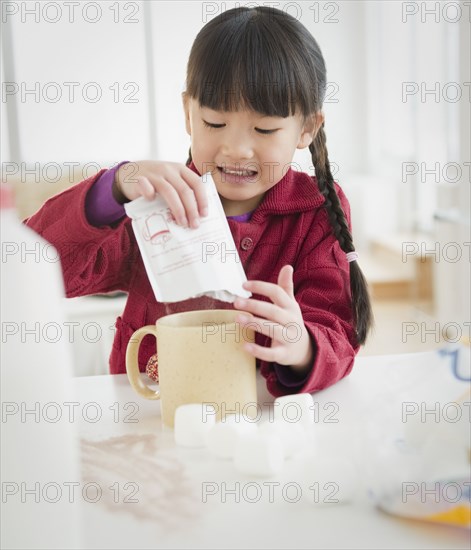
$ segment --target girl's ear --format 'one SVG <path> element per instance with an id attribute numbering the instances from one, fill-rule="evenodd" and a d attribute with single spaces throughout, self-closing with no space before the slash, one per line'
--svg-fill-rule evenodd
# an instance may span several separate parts
<path id="1" fill-rule="evenodd" d="M 187 92 L 182 92 L 182 99 L 184 111 L 185 119 L 185 125 L 187 133 L 191 136 L 190 112 L 190 98 Z"/>
<path id="2" fill-rule="evenodd" d="M 321 110 L 316 113 L 308 117 L 302 129 L 300 138 L 297 147 L 298 149 L 302 149 L 308 147 L 313 141 L 318 131 L 324 122 L 325 118 L 324 114 Z"/>

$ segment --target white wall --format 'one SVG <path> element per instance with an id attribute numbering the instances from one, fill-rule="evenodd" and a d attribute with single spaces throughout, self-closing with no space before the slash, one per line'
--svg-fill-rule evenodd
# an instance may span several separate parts
<path id="1" fill-rule="evenodd" d="M 153 41 L 155 56 L 157 126 L 158 159 L 185 163 L 187 159 L 190 139 L 185 130 L 181 93 L 184 89 L 186 65 L 193 40 L 202 26 L 202 10 L 200 2 L 152 2 L 152 15 Z"/>
<path id="2" fill-rule="evenodd" d="M 11 25 L 14 68 L 14 79 L 19 89 L 16 95 L 19 116 L 20 158 L 2 158 L 6 160 L 33 162 L 96 162 L 100 164 L 126 158 L 145 157 L 149 154 L 149 138 L 147 80 L 145 62 L 143 11 L 141 2 L 128 3 L 138 9 L 135 15 L 121 3 L 120 12 L 111 11 L 112 2 L 98 2 L 101 12 L 90 8 L 83 12 L 84 6 L 94 4 L 81 2 L 69 23 L 69 12 L 63 2 L 42 3 L 36 2 L 10 2 L 19 9 L 17 13 L 2 12 L 7 25 Z M 68 82 L 78 82 L 73 98 L 70 101 Z M 101 99 L 95 102 L 94 90 L 101 90 Z M 45 9 L 48 4 L 59 6 L 59 10 Z M 63 96 L 54 103 L 57 88 Z M 36 90 L 38 94 L 25 94 L 26 90 Z M 36 14 L 26 14 L 26 10 L 36 10 Z M 126 17 L 137 22 L 125 22 Z M 93 81 L 96 85 L 87 87 Z"/>

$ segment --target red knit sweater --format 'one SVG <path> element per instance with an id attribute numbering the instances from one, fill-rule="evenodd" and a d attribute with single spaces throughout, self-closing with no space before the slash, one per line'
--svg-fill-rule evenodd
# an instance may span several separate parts
<path id="1" fill-rule="evenodd" d="M 292 264 L 295 296 L 302 310 L 304 321 L 315 345 L 315 357 L 310 376 L 298 391 L 313 392 L 335 383 L 351 371 L 358 348 L 354 340 L 348 266 L 345 256 L 332 232 L 315 179 L 307 174 L 290 169 L 279 183 L 268 191 L 248 222 L 228 221 L 248 279 L 258 279 L 276 283 L 281 266 Z M 85 215 L 85 200 L 87 192 L 104 171 L 95 175 L 48 200 L 38 212 L 24 222 L 56 247 L 60 255 L 67 297 L 72 297 L 123 290 L 129 294 L 124 312 L 116 321 L 116 332 L 110 358 L 110 373 L 125 373 L 125 353 L 127 344 L 133 332 L 144 325 L 152 324 L 163 315 L 180 311 L 211 308 L 232 308 L 232 304 L 203 297 L 170 304 L 157 303 L 150 285 L 133 232 L 130 219 L 126 217 L 112 226 L 96 227 L 89 224 Z M 275 396 L 293 393 L 293 389 L 283 386 L 278 379 L 273 364 L 258 360 L 262 375 L 266 378 L 268 391 Z M 156 350 L 155 337 L 147 336 L 144 340 L 139 355 L 140 369 L 144 370 L 148 359 Z M 338 185 L 337 190 L 348 221 L 350 217 L 349 203 Z M 264 345 L 270 344 L 267 337 L 257 334 L 257 343 Z M 189 167 L 198 173 L 192 163 Z"/>

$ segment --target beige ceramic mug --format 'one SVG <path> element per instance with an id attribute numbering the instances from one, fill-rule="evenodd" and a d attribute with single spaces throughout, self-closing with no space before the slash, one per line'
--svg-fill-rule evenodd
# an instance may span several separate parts
<path id="1" fill-rule="evenodd" d="M 212 403 L 215 407 L 217 420 L 232 412 L 250 415 L 257 401 L 255 358 L 242 348 L 245 342 L 254 342 L 254 331 L 247 327 L 243 327 L 235 321 L 238 310 L 198 310 L 168 315 L 157 320 L 156 325 L 148 325 L 134 332 L 128 344 L 126 354 L 126 368 L 128 377 L 134 390 L 147 399 L 160 399 L 162 421 L 166 426 L 173 427 L 175 411 L 181 404 L 196 403 Z M 159 390 L 155 391 L 144 384 L 140 375 L 138 363 L 139 347 L 143 338 L 149 334 L 154 334 L 157 339 Z"/>

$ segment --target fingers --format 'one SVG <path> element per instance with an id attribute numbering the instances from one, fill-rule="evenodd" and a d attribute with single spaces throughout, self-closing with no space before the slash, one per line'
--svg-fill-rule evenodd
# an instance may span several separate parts
<path id="1" fill-rule="evenodd" d="M 294 295 L 292 290 L 290 294 L 283 288 L 280 285 L 263 281 L 252 280 L 254 281 L 246 281 L 243 285 L 244 288 L 255 294 L 265 296 L 271 300 L 275 304 L 281 308 L 288 309 L 293 306 L 294 300 Z M 258 311 L 254 312 L 258 314 Z"/>
<path id="2" fill-rule="evenodd" d="M 277 284 L 260 281 L 248 281 L 242 286 L 251 292 L 270 298 L 270 302 L 264 300 L 237 298 L 234 303 L 234 308 L 242 310 L 236 320 L 243 326 L 271 338 L 271 345 L 267 347 L 251 343 L 243 344 L 247 351 L 257 358 L 267 361 L 272 361 L 282 364 L 295 364 L 299 359 L 300 349 L 303 354 L 307 333 L 300 308 L 294 296 L 293 269 L 291 265 L 285 265 L 279 272 Z"/>
<path id="3" fill-rule="evenodd" d="M 180 225 L 185 227 L 189 225 L 188 219 L 184 205 L 178 192 L 170 183 L 161 178 L 154 180 L 154 186 L 158 193 L 160 194 L 167 204 L 175 218 L 176 222 Z M 192 227 L 198 227 L 194 225 L 194 221 L 192 219 Z M 194 209 L 193 210 L 193 216 L 195 216 Z"/>
<path id="4" fill-rule="evenodd" d="M 199 218 L 200 218 L 194 192 L 185 181 L 178 177 L 174 177 L 171 181 L 160 177 L 155 179 L 154 184 L 155 189 L 165 200 L 176 219 L 178 223 L 184 226 L 189 225 L 194 228 L 198 228 L 200 223 Z"/>
<path id="5" fill-rule="evenodd" d="M 162 171 L 153 170 L 145 176 L 138 176 L 136 185 L 139 193 L 147 199 L 152 200 L 157 192 L 165 200 L 178 224 L 195 228 L 200 226 L 200 217 L 208 215 L 208 203 L 206 189 L 200 177 L 186 166 L 175 163 L 165 163 L 165 166 L 158 166 Z"/>
<path id="6" fill-rule="evenodd" d="M 137 186 L 138 190 L 142 196 L 149 200 L 154 199 L 155 195 L 155 189 L 147 178 L 143 176 L 137 176 Z"/>
<path id="7" fill-rule="evenodd" d="M 257 358 L 269 362 L 275 362 L 281 364 L 286 364 L 287 360 L 285 350 L 284 348 L 275 346 L 273 347 L 266 347 L 255 344 L 250 343 L 244 345 L 247 351 Z"/>
<path id="8" fill-rule="evenodd" d="M 293 271 L 291 266 L 284 266 L 280 272 L 279 280 L 284 284 L 284 288 L 278 284 L 270 283 L 263 281 L 247 281 L 242 285 L 245 289 L 249 290 L 253 293 L 265 296 L 272 301 L 268 302 L 253 298 L 244 298 L 238 297 L 234 303 L 234 308 L 242 310 L 242 315 L 246 312 L 258 317 L 258 321 L 272 322 L 278 324 L 282 328 L 290 324 L 295 324 L 301 316 L 299 306 L 295 300 L 292 281 L 292 273 Z M 260 332 L 267 335 L 266 331 L 260 330 Z"/>
<path id="9" fill-rule="evenodd" d="M 187 184 L 193 191 L 195 195 L 196 201 L 200 215 L 205 217 L 208 213 L 208 205 L 207 194 L 203 184 L 200 178 L 193 171 L 186 167 L 183 167 L 181 174 L 182 177 Z"/>
<path id="10" fill-rule="evenodd" d="M 278 277 L 278 285 L 285 290 L 289 297 L 295 298 L 294 297 L 293 271 L 293 267 L 290 265 L 286 265 L 281 268 Z"/>
<path id="11" fill-rule="evenodd" d="M 200 217 L 208 215 L 208 203 L 206 190 L 202 181 L 194 172 L 185 166 L 181 166 L 181 169 L 157 180 L 156 185 L 157 191 L 163 196 L 178 221 L 184 226 L 188 225 L 188 220 L 191 227 L 196 228 L 200 226 Z"/>
<path id="12" fill-rule="evenodd" d="M 275 304 L 254 299 L 238 298 L 234 302 L 235 308 L 251 313 L 258 317 L 262 317 L 276 323 L 282 324 L 286 319 L 286 311 L 282 309 Z"/>
<path id="13" fill-rule="evenodd" d="M 249 329 L 266 336 L 270 338 L 272 342 L 267 346 L 262 346 L 253 342 L 248 342 L 244 343 L 244 349 L 253 356 L 259 359 L 287 365 L 305 365 L 312 362 L 313 350 L 309 335 L 302 319 L 295 319 L 282 325 L 263 319 L 252 316 L 247 318 L 243 312 L 237 316 L 236 321 L 245 329 Z"/>
<path id="14" fill-rule="evenodd" d="M 251 329 L 272 339 L 272 340 L 281 344 L 292 344 L 297 342 L 301 339 L 304 327 L 298 322 L 293 320 L 281 324 L 261 318 L 253 316 L 246 316 L 243 311 L 241 314 L 237 316 L 237 320 L 245 329 Z"/>

